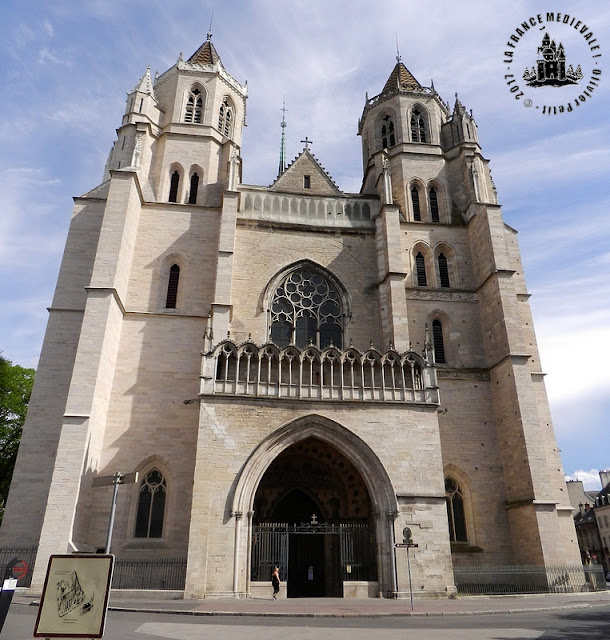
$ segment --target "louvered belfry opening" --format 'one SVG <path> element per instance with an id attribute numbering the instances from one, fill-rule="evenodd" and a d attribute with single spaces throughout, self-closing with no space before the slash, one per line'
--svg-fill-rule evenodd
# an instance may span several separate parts
<path id="1" fill-rule="evenodd" d="M 414 186 L 411 190 L 411 197 L 413 209 L 413 217 L 415 221 L 421 221 L 421 216 L 419 196 L 419 190 Z"/>
<path id="2" fill-rule="evenodd" d="M 423 255 L 419 252 L 416 256 L 416 264 L 417 286 L 427 286 L 427 282 L 425 265 L 425 261 Z"/>
<path id="3" fill-rule="evenodd" d="M 436 189 L 432 186 L 429 191 L 430 208 L 431 218 L 432 222 L 439 222 L 440 220 L 438 204 L 437 195 Z"/>
<path id="4" fill-rule="evenodd" d="M 448 264 L 446 256 L 441 252 L 438 257 L 438 264 L 440 280 L 441 287 L 450 287 L 449 273 L 448 268 Z"/>
<path id="5" fill-rule="evenodd" d="M 445 363 L 446 361 L 443 337 L 442 323 L 437 319 L 432 322 L 433 334 L 433 340 L 435 352 L 435 359 L 437 363 Z"/>

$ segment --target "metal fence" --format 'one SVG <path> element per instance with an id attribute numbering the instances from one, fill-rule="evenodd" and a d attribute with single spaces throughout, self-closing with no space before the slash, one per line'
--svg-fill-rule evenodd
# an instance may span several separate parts
<path id="1" fill-rule="evenodd" d="M 3 576 L 6 567 L 14 560 L 21 560 L 27 564 L 27 570 L 26 575 L 18 579 L 17 587 L 29 587 L 31 584 L 32 575 L 38 547 L 35 545 L 33 546 L 10 546 L 0 547 L 0 567 Z"/>
<path id="2" fill-rule="evenodd" d="M 112 589 L 173 590 L 181 590 L 185 588 L 187 558 L 141 558 L 139 559 L 115 559 L 112 583 Z"/>
<path id="3" fill-rule="evenodd" d="M 606 590 L 604 569 L 601 565 L 572 565 L 538 566 L 529 565 L 513 566 L 454 567 L 454 578 L 459 595 L 486 595 L 552 593 L 570 593 Z"/>

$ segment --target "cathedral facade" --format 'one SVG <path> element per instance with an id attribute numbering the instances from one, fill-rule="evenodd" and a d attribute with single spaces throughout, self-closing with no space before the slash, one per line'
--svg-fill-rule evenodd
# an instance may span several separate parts
<path id="1" fill-rule="evenodd" d="M 138 478 L 118 491 L 111 551 L 119 558 L 186 557 L 185 597 L 246 597 L 269 591 L 270 572 L 278 565 L 286 596 L 399 597 L 408 590 L 407 550 L 414 587 L 420 596 L 446 596 L 454 591 L 454 566 L 580 564 L 578 548 L 543 380 L 515 230 L 505 224 L 472 114 L 457 99 L 453 108 L 415 78 L 399 59 L 379 95 L 366 100 L 357 131 L 362 141 L 363 179 L 360 194 L 343 193 L 307 147 L 267 187 L 242 184 L 240 155 L 248 89 L 227 73 L 209 35 L 203 46 L 153 80 L 148 70 L 131 93 L 101 184 L 76 200 L 0 539 L 0 544 L 39 545 L 31 589 L 41 589 L 49 554 L 77 551 L 98 552 L 105 549 L 112 489 L 94 480 L 120 472 Z"/>

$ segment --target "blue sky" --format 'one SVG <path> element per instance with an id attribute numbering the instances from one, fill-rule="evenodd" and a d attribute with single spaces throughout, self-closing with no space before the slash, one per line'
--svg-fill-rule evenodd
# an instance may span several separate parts
<path id="1" fill-rule="evenodd" d="M 599 488 L 597 469 L 610 467 L 607 418 L 610 413 L 610 376 L 605 365 L 610 359 L 610 259 L 609 190 L 610 142 L 610 4 L 595 2 L 486 1 L 421 3 L 412 0 L 376 1 L 263 0 L 216 3 L 205 0 L 88 0 L 82 1 L 3 0 L 0 9 L 3 36 L 0 46 L 0 148 L 0 351 L 16 364 L 36 368 L 72 208 L 72 199 L 98 184 L 124 109 L 125 97 L 148 67 L 161 73 L 175 63 L 181 51 L 188 58 L 205 38 L 213 11 L 213 41 L 228 72 L 249 86 L 247 125 L 242 150 L 245 183 L 269 185 L 277 172 L 282 100 L 287 101 L 287 159 L 299 154 L 305 135 L 314 141 L 312 150 L 343 191 L 358 192 L 361 181 L 360 139 L 355 134 L 366 96 L 379 94 L 395 63 L 397 38 L 403 62 L 424 86 L 432 80 L 443 99 L 453 104 L 455 91 L 475 117 L 484 154 L 489 159 L 506 223 L 517 228 L 553 418 L 566 473 L 581 475 L 588 487 Z M 571 88 L 526 89 L 535 104 L 528 109 L 510 93 L 503 61 L 507 39 L 523 21 L 547 10 L 564 12 L 588 25 L 597 39 L 601 80 L 589 99 L 571 113 L 547 116 L 534 106 L 567 102 L 573 95 Z M 555 24 L 549 35 L 564 43 L 568 62 L 590 71 L 594 64 L 589 43 L 574 29 Z M 531 30 L 515 45 L 515 77 L 524 89 L 521 66 L 535 64 L 536 50 L 544 32 Z"/>

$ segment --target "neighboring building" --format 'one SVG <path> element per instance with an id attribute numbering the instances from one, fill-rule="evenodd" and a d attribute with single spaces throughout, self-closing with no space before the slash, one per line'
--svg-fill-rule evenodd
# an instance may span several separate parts
<path id="1" fill-rule="evenodd" d="M 602 486 L 602 490 L 597 494 L 593 507 L 601 544 L 601 554 L 597 561 L 602 563 L 606 572 L 610 572 L 610 469 L 600 471 L 600 478 Z"/>
<path id="2" fill-rule="evenodd" d="M 570 502 L 573 508 L 574 520 L 581 556 L 583 564 L 597 563 L 602 564 L 606 572 L 610 571 L 610 470 L 601 470 L 599 474 L 602 487 L 602 491 L 584 491 L 582 481 L 566 481 Z"/>
<path id="3" fill-rule="evenodd" d="M 360 121 L 364 176 L 360 194 L 342 193 L 307 146 L 270 187 L 242 185 L 240 152 L 248 90 L 226 71 L 209 37 L 191 58 L 178 62 L 153 81 L 148 70 L 130 94 L 103 182 L 76 201 L 0 539 L 0 544 L 39 544 L 32 591 L 40 590 L 49 554 L 104 549 L 112 488 L 92 487 L 94 477 L 138 471 L 140 480 L 119 490 L 112 550 L 118 557 L 188 557 L 185 597 L 240 597 L 268 591 L 271 568 L 277 562 L 289 596 L 402 595 L 409 587 L 406 552 L 393 546 L 410 533 L 418 547 L 410 552 L 411 575 L 419 595 L 434 596 L 454 591 L 453 567 L 477 564 L 578 564 L 580 560 L 560 458 L 553 432 L 515 230 L 504 224 L 486 159 L 482 156 L 475 120 L 457 98 L 452 111 L 433 89 L 422 86 L 399 59 L 380 94 L 366 100 Z"/>
<path id="4" fill-rule="evenodd" d="M 566 484 L 568 492 L 569 501 L 572 507 L 573 516 L 576 516 L 577 514 L 585 504 L 593 504 L 597 495 L 598 491 L 584 491 L 583 482 L 579 480 L 567 480 Z"/>

